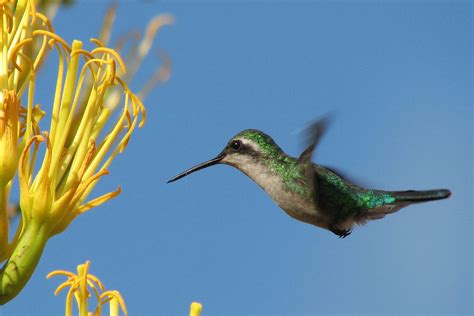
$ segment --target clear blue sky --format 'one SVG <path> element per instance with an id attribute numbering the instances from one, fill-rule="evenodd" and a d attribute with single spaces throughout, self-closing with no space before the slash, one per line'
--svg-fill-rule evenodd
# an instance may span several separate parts
<path id="1" fill-rule="evenodd" d="M 204 303 L 203 315 L 428 314 L 468 315 L 473 313 L 473 189 L 472 6 L 469 1 L 331 2 L 209 1 L 199 3 L 192 1 L 121 1 L 115 37 L 133 27 L 144 28 L 150 18 L 160 12 L 172 12 L 178 23 L 160 33 L 157 46 L 164 48 L 173 59 L 172 78 L 166 86 L 157 87 L 146 101 L 149 116 L 146 126 L 135 134 L 126 152 L 114 161 L 110 174 L 95 190 L 96 196 L 121 184 L 124 191 L 118 198 L 75 220 L 66 232 L 51 239 L 40 263 L 26 289 L 12 302 L 0 309 L 0 315 L 62 315 L 65 295 L 54 297 L 53 292 L 60 279 L 46 280 L 44 275 L 55 269 L 72 270 L 87 259 L 92 261 L 92 271 L 111 289 L 121 290 L 131 315 L 185 315 L 193 299 Z M 383 189 L 411 189 L 450 188 L 454 195 L 448 200 L 411 206 L 391 216 L 355 229 L 351 236 L 343 240 L 326 231 L 293 220 L 280 210 L 253 182 L 229 166 L 216 166 L 169 185 L 164 182 L 184 169 L 214 156 L 237 131 L 256 127 L 272 135 L 279 145 L 292 155 L 300 154 L 299 130 L 310 120 L 330 111 L 336 112 L 335 119 L 317 151 L 315 161 L 339 168 L 371 186 Z M 108 1 L 79 1 L 75 7 L 60 11 L 54 27 L 67 39 L 80 38 L 85 40 L 96 35 Z M 157 64 L 150 58 L 138 82 Z"/>

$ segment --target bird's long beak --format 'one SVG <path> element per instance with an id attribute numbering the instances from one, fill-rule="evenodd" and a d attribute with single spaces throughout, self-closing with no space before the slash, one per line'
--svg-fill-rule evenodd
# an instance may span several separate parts
<path id="1" fill-rule="evenodd" d="M 180 179 L 192 173 L 197 171 L 208 167 L 219 163 L 225 156 L 223 153 L 219 154 L 219 155 L 212 159 L 197 165 L 177 175 L 173 178 L 166 182 L 170 183 Z"/>

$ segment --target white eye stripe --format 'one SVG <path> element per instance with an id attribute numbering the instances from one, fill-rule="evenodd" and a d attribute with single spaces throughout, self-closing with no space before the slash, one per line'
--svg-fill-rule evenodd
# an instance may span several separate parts
<path id="1" fill-rule="evenodd" d="M 260 149 L 255 142 L 252 141 L 244 138 L 240 139 L 239 139 L 242 143 L 243 145 L 252 150 L 256 152 L 260 152 L 261 151 Z"/>

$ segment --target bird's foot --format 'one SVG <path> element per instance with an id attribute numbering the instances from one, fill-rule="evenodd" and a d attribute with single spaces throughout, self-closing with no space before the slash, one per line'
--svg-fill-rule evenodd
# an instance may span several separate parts
<path id="1" fill-rule="evenodd" d="M 352 231 L 349 229 L 340 229 L 336 227 L 332 226 L 331 228 L 330 226 L 330 231 L 337 235 L 338 235 L 339 238 L 344 238 L 350 235 Z"/>

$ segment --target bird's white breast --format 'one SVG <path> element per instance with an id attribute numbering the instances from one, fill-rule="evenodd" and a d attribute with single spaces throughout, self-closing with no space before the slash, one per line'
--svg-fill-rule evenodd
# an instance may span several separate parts
<path id="1" fill-rule="evenodd" d="M 253 180 L 264 190 L 269 194 L 272 199 L 289 215 L 299 220 L 319 226 L 322 226 L 322 220 L 314 202 L 294 191 L 289 189 L 280 176 L 274 172 L 263 162 L 252 160 L 252 158 L 247 156 L 240 156 L 236 157 L 233 157 L 233 161 L 224 162 L 237 168 Z"/>

